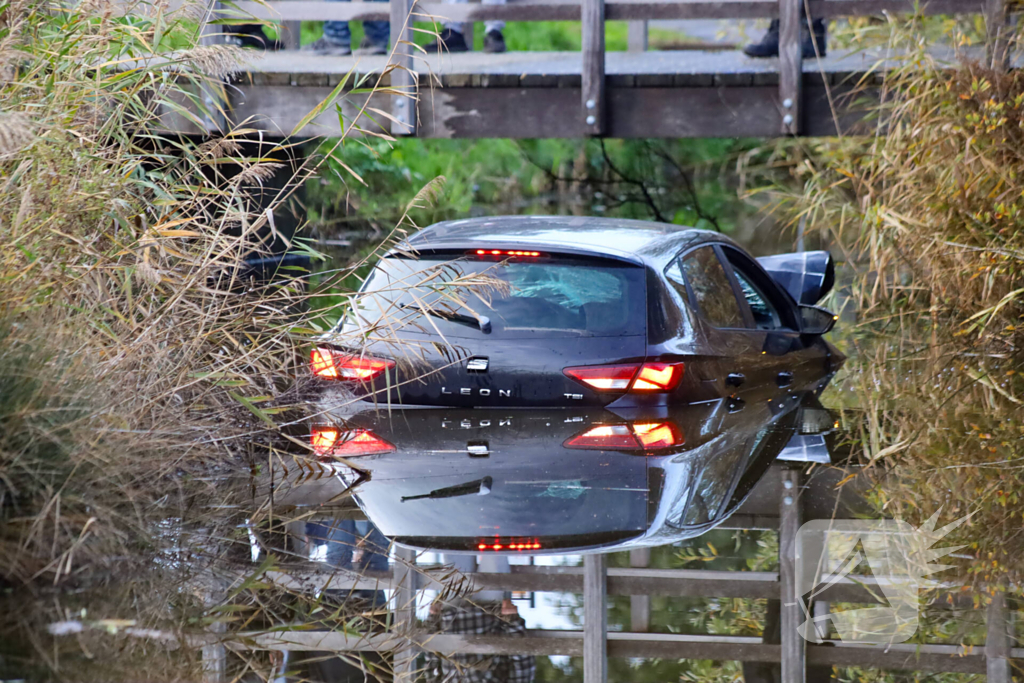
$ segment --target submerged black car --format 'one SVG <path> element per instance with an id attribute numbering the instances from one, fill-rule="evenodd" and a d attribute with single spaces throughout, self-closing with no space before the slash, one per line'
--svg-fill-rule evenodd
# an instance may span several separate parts
<path id="1" fill-rule="evenodd" d="M 569 217 L 496 217 L 440 223 L 420 231 L 385 255 L 368 277 L 344 320 L 312 352 L 312 373 L 380 403 L 456 407 L 544 407 L 647 406 L 706 400 L 732 395 L 740 386 L 789 386 L 831 370 L 843 357 L 821 337 L 833 327 L 834 315 L 814 305 L 833 287 L 834 263 L 827 252 L 811 252 L 754 259 L 733 241 L 717 233 L 643 221 Z"/>

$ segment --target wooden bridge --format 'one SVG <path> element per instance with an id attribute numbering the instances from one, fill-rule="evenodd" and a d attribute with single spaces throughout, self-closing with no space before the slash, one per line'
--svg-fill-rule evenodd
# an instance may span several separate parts
<path id="1" fill-rule="evenodd" d="M 190 133 L 207 133 L 242 123 L 272 137 L 285 136 L 320 103 L 337 96 L 343 117 L 330 105 L 301 134 L 337 136 L 350 127 L 429 138 L 717 137 L 826 136 L 843 132 L 858 118 L 843 98 L 857 85 L 874 85 L 881 74 L 878 55 L 834 51 L 824 58 L 803 61 L 800 48 L 801 10 L 805 3 L 814 17 L 864 16 L 913 11 L 916 4 L 927 14 L 986 13 L 993 46 L 1000 46 L 1006 23 L 1005 0 L 783 0 L 510 0 L 504 5 L 472 3 L 458 5 L 410 0 L 384 2 L 325 2 L 321 0 L 244 0 L 219 6 L 216 16 L 238 20 L 248 16 L 282 22 L 286 50 L 255 57 L 245 72 L 237 74 L 219 96 L 227 116 L 199 130 L 181 117 L 167 116 L 172 129 Z M 582 52 L 523 52 L 426 55 L 412 46 L 411 22 L 446 19 L 471 23 L 486 20 L 527 21 L 582 20 Z M 647 51 L 647 21 L 665 19 L 749 19 L 778 17 L 781 22 L 781 57 L 755 61 L 736 51 Z M 387 57 L 330 57 L 297 52 L 300 20 L 390 20 L 393 49 Z M 606 52 L 604 40 L 606 20 L 630 21 L 630 51 Z M 390 92 L 370 95 L 337 85 L 354 83 L 359 75 L 369 75 L 368 84 L 389 85 Z"/>
<path id="2" fill-rule="evenodd" d="M 849 482 L 844 470 L 777 463 L 757 485 L 741 509 L 719 528 L 768 528 L 779 533 L 779 571 L 769 572 L 648 568 L 650 551 L 644 548 L 630 550 L 630 567 L 608 567 L 607 555 L 585 555 L 583 567 L 513 565 L 510 573 L 472 573 L 464 576 L 475 590 L 574 592 L 582 595 L 584 630 L 531 630 L 524 637 L 441 634 L 426 632 L 416 621 L 416 594 L 422 590 L 439 590 L 452 581 L 451 568 L 417 564 L 417 552 L 399 547 L 391 572 L 372 574 L 304 566 L 282 567 L 253 578 L 293 593 L 316 594 L 323 590 L 391 590 L 391 631 L 364 634 L 340 630 L 277 630 L 211 634 L 204 648 L 205 681 L 225 682 L 229 652 L 252 650 L 391 653 L 395 667 L 395 681 L 414 681 L 418 652 L 583 656 L 584 683 L 607 683 L 609 657 L 731 660 L 744 662 L 745 683 L 814 683 L 824 668 L 853 666 L 876 669 L 985 674 L 989 683 L 1012 683 L 1012 662 L 1024 658 L 1024 648 L 1014 646 L 1013 610 L 1004 593 L 994 592 L 990 605 L 976 609 L 971 594 L 955 582 L 939 586 L 939 595 L 966 611 L 965 620 L 986 623 L 987 635 L 984 647 L 943 644 L 891 644 L 884 646 L 834 640 L 813 644 L 805 642 L 796 629 L 808 614 L 827 614 L 830 603 L 883 603 L 877 582 L 885 577 L 849 576 L 839 580 L 806 604 L 798 589 L 795 555 L 796 537 L 803 521 L 863 516 L 866 509 L 858 493 L 868 484 L 858 477 Z M 769 609 L 763 637 L 650 633 L 650 596 L 769 599 Z M 631 613 L 629 632 L 607 629 L 608 595 L 630 595 Z M 763 670 L 781 666 L 781 678 Z M 228 577 L 224 581 L 236 586 L 242 577 Z M 282 510 L 290 508 L 287 501 L 277 500 Z"/>

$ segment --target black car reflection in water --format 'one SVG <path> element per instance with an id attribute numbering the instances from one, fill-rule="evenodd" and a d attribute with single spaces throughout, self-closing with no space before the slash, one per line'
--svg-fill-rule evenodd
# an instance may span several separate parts
<path id="1" fill-rule="evenodd" d="M 831 375 L 799 390 L 763 387 L 730 397 L 653 411 L 567 410 L 386 410 L 361 412 L 330 425 L 315 425 L 311 436 L 314 449 L 324 460 L 340 455 L 358 470 L 336 463 L 338 481 L 312 497 L 337 496 L 339 486 L 354 485 L 355 502 L 388 538 L 409 547 L 457 552 L 552 553 L 602 551 L 668 544 L 702 534 L 727 519 L 742 503 L 773 462 L 790 451 L 798 460 L 823 456 L 820 435 L 833 429 L 832 419 L 816 400 Z"/>

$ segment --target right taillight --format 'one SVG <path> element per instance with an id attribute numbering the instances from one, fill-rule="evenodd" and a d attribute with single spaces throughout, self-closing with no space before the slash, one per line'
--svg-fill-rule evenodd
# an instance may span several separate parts
<path id="1" fill-rule="evenodd" d="M 344 430 L 334 426 L 314 426 L 311 433 L 311 446 L 315 454 L 323 457 L 336 456 L 347 457 L 371 455 L 394 452 L 396 449 L 394 445 L 378 436 L 371 431 L 364 429 Z"/>
<path id="2" fill-rule="evenodd" d="M 317 347 L 311 351 L 311 370 L 315 376 L 324 379 L 367 382 L 376 378 L 395 366 L 395 361 L 391 360 L 349 354 L 325 347 Z"/>
<path id="3" fill-rule="evenodd" d="M 649 362 L 645 363 L 569 367 L 562 370 L 565 375 L 597 391 L 606 392 L 632 392 L 655 393 L 672 391 L 679 385 L 684 373 L 684 363 L 661 363 Z"/>
<path id="4" fill-rule="evenodd" d="M 593 450 L 603 450 L 654 451 L 681 446 L 685 443 L 684 434 L 674 422 L 666 420 L 659 422 L 595 426 L 566 440 L 562 445 L 567 448 Z"/>

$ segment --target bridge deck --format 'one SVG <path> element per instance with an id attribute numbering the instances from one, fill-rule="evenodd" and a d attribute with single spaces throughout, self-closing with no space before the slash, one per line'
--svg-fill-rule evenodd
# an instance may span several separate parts
<path id="1" fill-rule="evenodd" d="M 660 52 L 607 52 L 605 67 L 608 137 L 716 137 L 780 135 L 784 113 L 779 94 L 779 60 L 753 60 L 736 51 L 664 51 Z M 582 57 L 579 52 L 512 52 L 500 54 L 470 53 L 415 56 L 419 98 L 417 135 L 421 137 L 579 137 Z M 245 73 L 237 74 L 227 94 L 234 120 L 273 134 L 285 134 L 349 74 L 372 76 L 361 87 L 371 86 L 387 64 L 387 56 L 337 57 L 284 51 L 257 56 Z M 833 102 L 881 63 L 878 55 L 844 51 L 804 62 L 804 135 L 834 135 L 838 131 L 825 88 L 831 89 Z M 305 134 L 338 135 L 343 130 L 333 106 L 304 130 Z M 341 101 L 348 128 L 366 101 L 366 96 L 352 92 Z M 387 118 L 365 111 L 358 125 L 392 129 Z M 371 107 L 390 112 L 387 96 L 376 95 Z"/>

